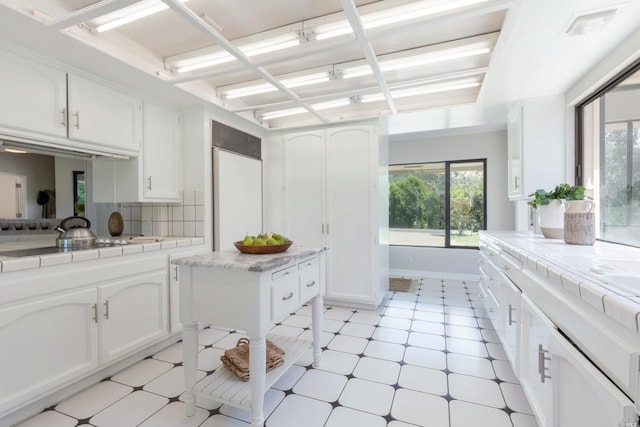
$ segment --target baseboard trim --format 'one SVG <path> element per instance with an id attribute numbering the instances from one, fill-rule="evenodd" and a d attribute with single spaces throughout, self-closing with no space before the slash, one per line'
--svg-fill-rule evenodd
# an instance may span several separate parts
<path id="1" fill-rule="evenodd" d="M 397 269 L 389 269 L 389 277 L 423 278 L 433 278 L 447 280 L 479 281 L 480 278 L 479 274 L 467 274 L 444 272 L 440 272 L 419 270 Z"/>

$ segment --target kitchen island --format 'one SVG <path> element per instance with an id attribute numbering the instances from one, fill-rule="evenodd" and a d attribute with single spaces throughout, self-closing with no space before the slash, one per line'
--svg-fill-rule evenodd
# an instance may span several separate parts
<path id="1" fill-rule="evenodd" d="M 312 300 L 313 364 L 318 367 L 320 360 L 320 336 L 322 329 L 322 301 L 325 283 L 325 248 L 307 248 L 294 245 L 284 253 L 259 255 L 242 254 L 236 251 L 223 251 L 186 257 L 172 261 L 180 267 L 180 312 L 183 329 L 184 362 L 186 393 L 186 412 L 188 416 L 194 415 L 196 395 L 204 395 L 233 406 L 251 410 L 251 425 L 262 426 L 264 422 L 264 394 L 277 380 L 309 347 L 310 343 L 296 338 L 267 335 L 272 326 L 302 305 Z M 222 367 L 196 384 L 198 352 L 198 322 L 203 322 L 244 331 L 250 340 L 250 383 L 242 382 L 228 370 Z M 267 337 L 286 352 L 284 364 L 266 373 L 266 341 Z"/>

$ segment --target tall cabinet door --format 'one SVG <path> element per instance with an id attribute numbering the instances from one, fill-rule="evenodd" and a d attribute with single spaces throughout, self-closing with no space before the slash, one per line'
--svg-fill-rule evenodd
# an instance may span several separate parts
<path id="1" fill-rule="evenodd" d="M 284 221 L 285 227 L 284 234 L 292 239 L 297 244 L 305 246 L 321 246 L 325 244 L 326 221 L 325 216 L 325 191 L 324 130 L 313 130 L 315 131 L 285 135 L 284 140 L 284 162 L 285 166 L 284 189 Z"/>
<path id="2" fill-rule="evenodd" d="M 376 209 L 374 205 L 374 159 L 372 159 L 375 133 L 373 126 L 355 126 L 351 127 L 327 129 L 326 144 L 327 203 L 328 243 L 327 263 L 328 267 L 326 285 L 327 297 L 363 301 L 373 298 L 374 288 L 371 268 L 374 263 L 377 231 L 373 226 Z"/>

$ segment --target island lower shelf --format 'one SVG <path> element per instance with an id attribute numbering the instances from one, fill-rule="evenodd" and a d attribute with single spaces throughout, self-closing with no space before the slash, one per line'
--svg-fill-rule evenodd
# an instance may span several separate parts
<path id="1" fill-rule="evenodd" d="M 212 373 L 195 384 L 192 391 L 197 395 L 202 395 L 213 399 L 219 402 L 246 409 L 251 409 L 252 400 L 251 397 L 250 382 L 244 382 L 237 377 L 229 370 L 222 365 Z M 292 365 L 307 351 L 311 348 L 313 342 L 305 340 L 273 334 L 269 334 L 266 338 L 284 351 L 284 363 L 278 367 L 271 370 L 266 373 L 265 384 L 265 393 L 285 372 Z"/>

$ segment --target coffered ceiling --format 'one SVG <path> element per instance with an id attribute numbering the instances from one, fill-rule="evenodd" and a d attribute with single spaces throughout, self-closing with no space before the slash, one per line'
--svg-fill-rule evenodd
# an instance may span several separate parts
<path id="1" fill-rule="evenodd" d="M 640 0 L 401 0 L 0 0 L 0 36 L 123 84 L 158 88 L 216 105 L 268 129 L 288 128 L 384 116 L 412 116 L 408 113 L 462 106 L 503 106 L 513 99 L 562 93 L 615 46 L 639 28 Z M 618 11 L 602 33 L 570 38 L 565 31 L 577 16 L 612 9 Z M 149 12 L 151 7 L 159 11 L 110 29 L 115 18 Z"/>

